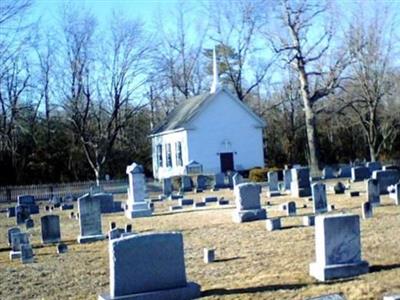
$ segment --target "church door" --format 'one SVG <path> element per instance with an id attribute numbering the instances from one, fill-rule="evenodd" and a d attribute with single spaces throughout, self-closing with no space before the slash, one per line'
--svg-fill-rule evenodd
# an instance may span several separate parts
<path id="1" fill-rule="evenodd" d="M 226 173 L 224 172 L 230 171 L 234 171 L 234 166 L 233 153 L 231 152 L 229 153 L 220 153 L 221 172 Z"/>

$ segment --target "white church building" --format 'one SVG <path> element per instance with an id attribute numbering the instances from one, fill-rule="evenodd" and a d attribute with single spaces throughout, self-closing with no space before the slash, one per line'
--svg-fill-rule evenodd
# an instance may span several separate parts
<path id="1" fill-rule="evenodd" d="M 217 65 L 214 52 L 213 68 L 214 72 L 213 83 L 209 93 L 203 94 L 184 101 L 169 114 L 164 122 L 152 132 L 150 136 L 152 140 L 152 157 L 154 178 L 161 179 L 174 176 L 186 175 L 186 167 L 189 163 L 198 162 L 202 167 L 202 174 L 210 174 L 231 171 L 239 171 L 264 166 L 263 141 L 263 129 L 266 123 L 260 118 L 244 103 L 235 96 L 227 89 L 218 85 Z"/>

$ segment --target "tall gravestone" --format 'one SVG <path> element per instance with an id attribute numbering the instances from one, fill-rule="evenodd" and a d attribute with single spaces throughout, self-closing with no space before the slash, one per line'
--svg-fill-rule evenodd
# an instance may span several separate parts
<path id="1" fill-rule="evenodd" d="M 256 220 L 261 220 L 266 219 L 266 210 L 261 207 L 260 199 L 261 187 L 260 185 L 252 183 L 241 183 L 235 187 L 234 191 L 236 208 L 232 215 L 234 222 L 239 223 Z"/>
<path id="2" fill-rule="evenodd" d="M 369 267 L 367 262 L 361 260 L 360 224 L 358 215 L 345 214 L 341 215 L 320 215 L 315 217 L 315 239 L 316 261 L 310 264 L 310 275 L 314 277 L 320 281 L 357 276 L 368 272 Z"/>
<path id="3" fill-rule="evenodd" d="M 181 176 L 181 191 L 184 192 L 189 192 L 193 190 L 193 188 L 192 181 L 190 176 L 184 175 L 185 176 Z"/>
<path id="4" fill-rule="evenodd" d="M 268 193 L 268 197 L 278 196 L 280 195 L 278 183 L 278 172 L 268 172 L 268 182 L 269 188 Z"/>
<path id="5" fill-rule="evenodd" d="M 101 295 L 97 298 L 103 300 L 122 299 L 192 299 L 200 297 L 200 287 L 197 283 L 187 282 L 185 269 L 183 239 L 181 233 L 172 233 L 151 233 L 132 235 L 109 241 L 110 282 L 110 289 L 109 293 Z"/>
<path id="6" fill-rule="evenodd" d="M 77 239 L 79 243 L 86 243 L 90 242 L 104 239 L 106 237 L 102 234 L 101 211 L 100 200 L 91 197 L 90 194 L 86 194 L 78 199 L 79 219 L 80 230 L 80 234 Z"/>
<path id="7" fill-rule="evenodd" d="M 366 181 L 367 201 L 372 204 L 371 205 L 375 206 L 379 206 L 380 202 L 380 192 L 379 183 L 377 179 L 369 179 Z"/>
<path id="8" fill-rule="evenodd" d="M 21 231 L 19 227 L 12 227 L 8 229 L 8 244 L 11 245 L 11 235 L 15 233 L 20 233 Z"/>
<path id="9" fill-rule="evenodd" d="M 312 193 L 313 207 L 313 211 L 315 214 L 320 213 L 324 213 L 328 211 L 328 206 L 326 192 L 326 185 L 323 183 L 317 182 L 319 183 L 316 183 L 312 184 Z"/>
<path id="10" fill-rule="evenodd" d="M 291 170 L 289 169 L 285 169 L 284 171 L 283 169 L 284 182 L 284 186 L 285 190 L 290 190 L 291 187 L 290 187 L 292 179 L 291 176 Z"/>
<path id="11" fill-rule="evenodd" d="M 25 221 L 30 218 L 30 210 L 28 206 L 21 205 L 17 205 L 15 208 L 15 212 L 16 222 L 17 225 L 25 224 Z"/>
<path id="12" fill-rule="evenodd" d="M 126 206 L 125 214 L 128 218 L 147 217 L 152 215 L 152 211 L 149 204 L 146 200 L 147 196 L 145 178 L 144 174 L 144 170 L 142 166 L 135 163 L 130 164 L 132 165 L 127 166 L 126 172 L 129 177 L 129 191 L 128 200 Z"/>
<path id="13" fill-rule="evenodd" d="M 388 170 L 384 170 L 374 171 L 372 174 L 372 178 L 378 180 L 380 190 L 380 194 L 386 194 L 388 193 L 387 188 L 391 185 L 395 184 L 400 181 L 400 171 L 394 169 L 390 169 Z"/>
<path id="14" fill-rule="evenodd" d="M 171 195 L 173 190 L 172 181 L 172 179 L 170 178 L 164 178 L 163 177 L 162 182 L 163 195 L 167 196 L 167 197 Z"/>
<path id="15" fill-rule="evenodd" d="M 59 216 L 57 215 L 48 215 L 41 217 L 41 231 L 42 243 L 45 244 L 57 243 L 61 241 L 60 220 Z"/>
<path id="16" fill-rule="evenodd" d="M 310 178 L 310 173 L 309 168 L 299 167 L 301 168 L 292 168 L 291 171 L 292 182 L 291 183 L 291 193 L 293 197 L 307 197 L 311 195 Z"/>
<path id="17" fill-rule="evenodd" d="M 207 187 L 207 176 L 202 175 L 198 175 L 196 179 L 196 187 L 198 191 L 203 190 L 205 190 Z"/>

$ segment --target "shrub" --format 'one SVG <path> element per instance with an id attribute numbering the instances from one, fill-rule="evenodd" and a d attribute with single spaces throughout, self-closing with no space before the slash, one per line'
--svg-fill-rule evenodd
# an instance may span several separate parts
<path id="1" fill-rule="evenodd" d="M 267 176 L 268 170 L 267 168 L 254 168 L 250 170 L 249 175 L 249 180 L 253 182 L 262 182 L 267 180 Z"/>

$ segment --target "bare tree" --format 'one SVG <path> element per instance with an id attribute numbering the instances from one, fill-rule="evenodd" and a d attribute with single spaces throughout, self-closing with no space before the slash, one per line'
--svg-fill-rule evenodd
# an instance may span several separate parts
<path id="1" fill-rule="evenodd" d="M 388 148 L 399 134 L 400 122 L 400 103 L 398 103 L 398 96 L 395 92 L 399 85 L 399 70 L 396 66 L 396 52 L 400 49 L 394 38 L 395 23 L 391 23 L 392 18 L 386 10 L 376 10 L 372 18 L 367 18 L 361 13 L 356 14 L 348 35 L 348 46 L 355 59 L 351 69 L 351 75 L 352 79 L 346 87 L 346 93 L 343 98 L 339 98 L 344 104 L 345 111 L 353 116 L 361 126 L 368 144 L 370 160 L 376 161 L 384 148 Z"/>
<path id="2" fill-rule="evenodd" d="M 307 142 L 309 154 L 309 163 L 312 175 L 319 173 L 320 158 L 316 119 L 316 103 L 333 93 L 340 87 L 343 79 L 343 72 L 350 62 L 345 50 L 336 54 L 335 56 L 327 51 L 332 48 L 331 42 L 333 37 L 333 32 L 332 27 L 325 27 L 317 38 L 316 35 L 316 27 L 321 25 L 322 17 L 327 17 L 328 6 L 319 4 L 313 4 L 306 0 L 294 1 L 282 0 L 281 5 L 282 11 L 280 18 L 283 27 L 288 35 L 280 34 L 269 39 L 276 53 L 285 54 L 285 62 L 294 69 L 298 77 L 300 84 L 300 89 L 304 107 L 306 129 L 307 135 Z M 336 57 L 330 64 L 326 58 L 328 54 L 332 57 Z M 315 29 L 311 34 L 311 28 Z"/>

